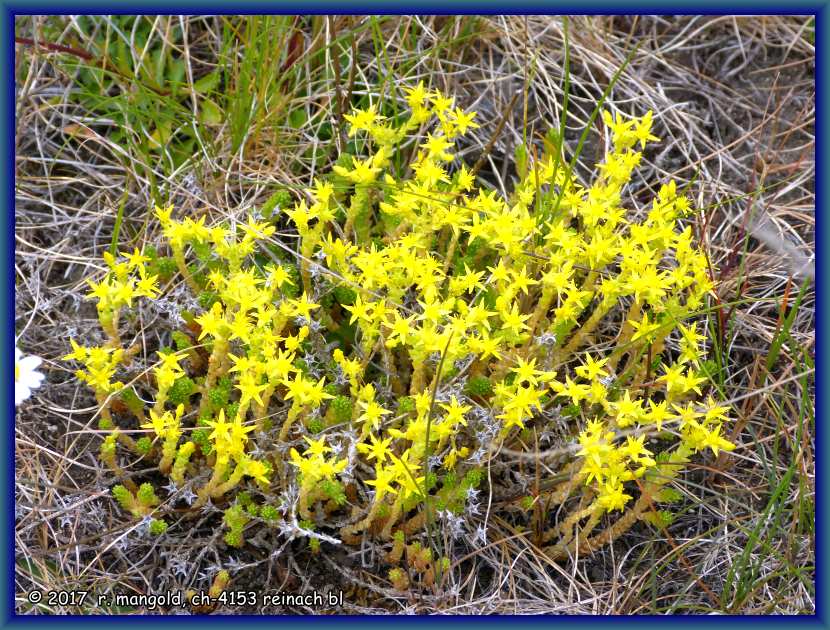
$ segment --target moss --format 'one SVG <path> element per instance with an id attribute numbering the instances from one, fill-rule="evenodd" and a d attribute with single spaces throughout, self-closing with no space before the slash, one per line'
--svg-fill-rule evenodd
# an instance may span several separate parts
<path id="1" fill-rule="evenodd" d="M 492 383 L 490 379 L 484 376 L 477 376 L 469 379 L 466 384 L 465 391 L 468 395 L 481 398 L 485 398 L 493 394 L 493 390 Z"/>
<path id="2" fill-rule="evenodd" d="M 159 504 L 160 500 L 156 494 L 152 484 L 148 482 L 146 482 L 141 484 L 141 485 L 136 496 L 137 500 L 143 505 L 147 507 L 151 507 Z"/>
<path id="3" fill-rule="evenodd" d="M 342 285 L 337 285 L 333 291 L 334 297 L 339 304 L 344 305 L 353 305 L 358 294 L 350 287 Z"/>
<path id="4" fill-rule="evenodd" d="M 152 447 L 152 441 L 150 437 L 146 436 L 143 436 L 136 441 L 136 447 L 141 454 L 146 456 L 151 451 Z"/>
<path id="5" fill-rule="evenodd" d="M 351 421 L 353 410 L 353 406 L 351 398 L 340 395 L 331 400 L 330 405 L 330 409 L 333 415 L 334 422 L 338 424 L 343 424 Z"/>
<path id="6" fill-rule="evenodd" d="M 159 536 L 165 533 L 168 528 L 168 524 L 162 519 L 155 519 L 155 518 L 150 521 L 149 531 L 151 535 L 155 536 Z"/>
<path id="7" fill-rule="evenodd" d="M 121 507 L 122 509 L 131 511 L 133 506 L 134 498 L 131 492 L 127 488 L 120 484 L 118 484 L 112 488 L 112 492 L 113 496 Z"/>
<path id="8" fill-rule="evenodd" d="M 280 517 L 279 511 L 277 508 L 271 505 L 263 505 L 260 510 L 259 515 L 263 520 L 270 522 L 274 522 Z"/>
<path id="9" fill-rule="evenodd" d="M 409 413 L 414 413 L 416 409 L 415 400 L 409 396 L 399 398 L 398 403 L 398 410 L 400 414 Z"/>
<path id="10" fill-rule="evenodd" d="M 200 306 L 205 310 L 210 310 L 214 303 L 220 302 L 220 296 L 215 292 L 210 290 L 206 290 L 201 292 L 198 296 L 197 300 Z"/>
<path id="11" fill-rule="evenodd" d="M 241 531 L 232 530 L 225 533 L 224 538 L 225 541 L 229 546 L 238 548 L 243 546 L 244 543 L 243 536 Z"/>
<path id="12" fill-rule="evenodd" d="M 186 376 L 184 376 L 177 379 L 168 391 L 168 401 L 173 405 L 188 404 L 190 397 L 196 393 L 196 386 L 192 379 Z"/>
<path id="13" fill-rule="evenodd" d="M 330 479 L 325 479 L 321 485 L 322 489 L 326 496 L 339 506 L 345 505 L 347 501 L 344 489 L 340 482 Z"/>

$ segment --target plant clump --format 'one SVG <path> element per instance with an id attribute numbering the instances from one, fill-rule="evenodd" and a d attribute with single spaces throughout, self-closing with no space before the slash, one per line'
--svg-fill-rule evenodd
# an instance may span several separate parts
<path id="1" fill-rule="evenodd" d="M 392 541 L 412 571 L 396 567 L 387 572 L 396 589 L 407 587 L 413 571 L 430 585 L 437 569 L 430 550 L 402 539 L 424 531 L 438 514 L 460 515 L 468 510 L 488 476 L 483 472 L 506 451 L 535 452 L 535 436 L 565 422 L 573 438 L 558 445 L 563 478 L 543 489 L 547 506 L 568 505 L 567 515 L 545 525 L 541 538 L 551 558 L 591 551 L 614 540 L 638 520 L 650 520 L 664 488 L 698 452 L 733 449 L 722 433 L 729 409 L 706 396 L 705 339 L 698 322 L 712 287 L 707 259 L 682 221 L 694 211 L 687 196 L 671 181 L 660 186 L 643 221 L 636 221 L 624 206 L 625 189 L 653 136 L 651 112 L 631 119 L 602 115 L 610 146 L 590 185 L 580 185 L 559 147 L 524 162 L 509 198 L 486 188 L 456 154 L 456 141 L 476 125 L 476 114 L 457 107 L 452 98 L 419 85 L 406 91 L 407 115 L 383 113 L 374 105 L 348 113 L 350 149 L 329 172 L 268 220 L 256 214 L 235 223 L 208 224 L 205 216 L 176 218 L 172 207 L 155 209 L 165 241 L 158 251 L 105 256 L 109 272 L 90 287 L 108 343 L 99 348 L 72 344 L 79 377 L 93 388 L 99 403 L 100 429 L 109 433 L 100 458 L 120 476 L 116 452 L 151 461 L 177 487 L 193 487 L 190 509 L 222 504 L 226 544 L 239 548 L 252 527 L 281 525 L 282 531 L 309 536 L 313 551 L 323 542 L 356 543 L 362 535 Z M 147 392 L 118 380 L 140 349 L 122 347 L 121 313 L 139 299 L 156 299 L 178 282 L 185 282 L 200 310 L 181 314 L 187 326 L 168 333 L 175 348 L 158 349 Z M 154 517 L 153 534 L 162 535 L 177 528 L 173 502 L 160 503 L 149 482 L 130 489 L 127 476 L 112 492 L 123 509 L 137 518 Z M 276 229 L 293 231 L 296 246 L 281 241 Z"/>

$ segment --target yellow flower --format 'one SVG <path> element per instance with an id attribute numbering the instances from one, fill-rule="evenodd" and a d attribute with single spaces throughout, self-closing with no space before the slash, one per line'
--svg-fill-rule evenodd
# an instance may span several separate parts
<path id="1" fill-rule="evenodd" d="M 397 492 L 390 483 L 396 480 L 396 475 L 393 469 L 386 468 L 379 464 L 375 465 L 375 479 L 366 480 L 366 484 L 375 488 L 375 502 L 381 501 L 386 494 L 397 494 Z"/>
<path id="2" fill-rule="evenodd" d="M 396 309 L 391 312 L 395 319 L 388 325 L 390 329 L 390 333 L 385 343 L 386 347 L 393 348 L 406 343 L 413 327 L 413 323 L 417 316 L 402 317 Z"/>
<path id="3" fill-rule="evenodd" d="M 651 134 L 650 131 L 652 123 L 652 110 L 649 110 L 645 115 L 636 122 L 635 126 L 634 135 L 641 144 L 641 147 L 645 148 L 646 143 L 652 141 L 659 141 L 659 138 Z"/>
<path id="4" fill-rule="evenodd" d="M 160 415 L 151 409 L 150 412 L 150 422 L 140 425 L 142 428 L 151 429 L 155 432 L 157 436 L 162 437 L 166 434 L 166 429 L 168 422 L 169 411 Z"/>
<path id="5" fill-rule="evenodd" d="M 577 383 L 568 376 L 567 375 L 565 384 L 557 382 L 553 382 L 551 386 L 558 394 L 566 398 L 570 398 L 573 404 L 577 405 L 589 395 L 590 387 L 586 385 Z"/>
<path id="6" fill-rule="evenodd" d="M 349 137 L 354 136 L 358 130 L 369 130 L 379 119 L 376 104 L 371 104 L 367 109 L 353 109 L 353 113 L 344 115 L 344 117 L 350 124 Z"/>
<path id="7" fill-rule="evenodd" d="M 668 410 L 666 401 L 662 401 L 659 403 L 649 400 L 649 405 L 650 409 L 646 415 L 647 420 L 656 424 L 658 430 L 662 430 L 662 423 L 672 417 L 670 412 Z"/>
<path id="8" fill-rule="evenodd" d="M 198 340 L 202 340 L 205 336 L 209 335 L 215 338 L 221 337 L 221 331 L 225 322 L 222 313 L 222 306 L 217 302 L 212 305 L 211 309 L 202 315 L 195 318 L 201 329 Z"/>
<path id="9" fill-rule="evenodd" d="M 247 426 L 243 425 L 241 416 L 237 415 L 231 424 L 229 432 L 229 438 L 232 443 L 244 444 L 247 440 L 247 434 L 255 430 L 256 426 L 253 424 Z"/>
<path id="10" fill-rule="evenodd" d="M 534 358 L 529 361 L 525 361 L 525 359 L 519 356 L 517 359 L 517 367 L 509 369 L 517 375 L 516 383 L 521 383 L 526 382 L 536 386 L 540 379 L 536 377 L 542 377 L 542 381 L 547 381 L 552 380 L 555 375 L 551 375 L 547 372 L 535 369 L 536 365 L 536 359 Z"/>
<path id="11" fill-rule="evenodd" d="M 270 285 L 276 288 L 281 288 L 286 282 L 289 286 L 293 286 L 293 282 L 285 268 L 280 265 L 271 264 L 265 267 L 265 271 L 268 277 Z"/>
<path id="12" fill-rule="evenodd" d="M 721 426 L 716 426 L 715 428 L 707 433 L 702 443 L 703 447 L 710 447 L 714 455 L 717 456 L 720 448 L 726 451 L 731 451 L 735 449 L 735 445 L 724 438 L 720 436 Z"/>
<path id="13" fill-rule="evenodd" d="M 267 476 L 270 471 L 270 467 L 263 462 L 246 458 L 243 463 L 244 469 L 244 474 L 251 477 L 257 481 L 266 485 L 270 483 L 270 481 Z"/>
<path id="14" fill-rule="evenodd" d="M 419 81 L 416 87 L 412 88 L 405 88 L 404 91 L 406 95 L 406 99 L 407 103 L 411 109 L 415 109 L 423 104 L 424 99 L 428 97 L 429 93 L 424 87 L 423 81 Z"/>
<path id="15" fill-rule="evenodd" d="M 371 158 L 365 161 L 361 161 L 354 157 L 352 159 L 353 165 L 353 169 L 350 170 L 338 165 L 334 165 L 333 169 L 337 174 L 348 179 L 356 184 L 369 184 L 375 181 L 378 174 L 382 168 L 374 166 Z"/>
<path id="16" fill-rule="evenodd" d="M 510 286 L 518 292 L 521 292 L 527 294 L 529 287 L 539 283 L 526 275 L 526 266 L 523 264 L 521 271 L 513 274 L 514 276 Z"/>
<path id="17" fill-rule="evenodd" d="M 315 460 L 305 458 L 299 455 L 296 449 L 292 447 L 289 452 L 292 465 L 296 466 L 303 477 L 303 483 L 313 483 L 320 478 L 319 462 Z"/>
<path id="18" fill-rule="evenodd" d="M 63 361 L 74 360 L 81 362 L 85 360 L 88 354 L 88 349 L 85 347 L 78 344 L 72 339 L 70 339 L 70 343 L 73 349 L 73 352 L 64 356 Z"/>
<path id="19" fill-rule="evenodd" d="M 232 427 L 231 423 L 226 422 L 224 409 L 220 409 L 215 421 L 206 420 L 205 424 L 214 430 L 207 437 L 215 442 L 225 442 L 230 440 L 230 432 Z"/>
<path id="20" fill-rule="evenodd" d="M 320 305 L 310 301 L 305 291 L 300 298 L 294 301 L 293 299 L 288 301 L 293 310 L 293 316 L 302 317 L 306 319 L 310 319 L 311 311 L 317 309 Z"/>
<path id="21" fill-rule="evenodd" d="M 359 401 L 359 405 L 363 408 L 363 412 L 357 419 L 362 422 L 369 424 L 374 430 L 378 430 L 381 422 L 384 415 L 388 415 L 392 412 L 385 409 L 380 405 L 374 401 L 365 402 L 363 401 Z"/>
<path id="22" fill-rule="evenodd" d="M 451 400 L 449 405 L 442 403 L 440 403 L 441 408 L 446 412 L 445 421 L 453 425 L 461 425 L 466 426 L 466 418 L 463 416 L 473 408 L 469 405 L 461 405 L 458 401 L 455 395 L 451 395 Z"/>
<path id="23" fill-rule="evenodd" d="M 264 222 L 257 223 L 253 217 L 249 215 L 247 223 L 241 223 L 240 227 L 246 235 L 248 235 L 253 238 L 263 239 L 272 236 L 276 230 L 274 226 Z"/>
<path id="24" fill-rule="evenodd" d="M 357 444 L 357 450 L 361 453 L 365 454 L 369 460 L 375 460 L 379 464 L 383 464 L 389 454 L 389 446 L 393 438 L 379 439 L 373 434 L 369 434 L 369 438 L 371 442 L 370 444 L 364 443 Z"/>
<path id="25" fill-rule="evenodd" d="M 372 322 L 372 309 L 373 303 L 363 303 L 360 295 L 357 295 L 353 304 L 351 305 L 344 305 L 343 308 L 352 314 L 349 323 L 352 324 L 360 320 L 368 322 Z"/>
<path id="26" fill-rule="evenodd" d="M 601 489 L 597 501 L 599 505 L 609 512 L 613 510 L 623 511 L 627 502 L 633 497 L 624 493 L 624 489 L 622 484 L 618 482 L 614 483 L 604 483 Z"/>
<path id="27" fill-rule="evenodd" d="M 631 400 L 629 391 L 625 390 L 623 397 L 615 403 L 611 403 L 616 415 L 617 424 L 622 428 L 641 421 L 644 417 L 644 413 L 642 407 L 643 401 L 638 399 Z"/>
<path id="28" fill-rule="evenodd" d="M 586 354 L 584 363 L 576 368 L 575 371 L 578 375 L 587 380 L 592 380 L 604 377 L 609 374 L 601 368 L 607 363 L 608 358 L 595 360 L 590 354 Z"/>
<path id="29" fill-rule="evenodd" d="M 634 330 L 634 333 L 631 338 L 633 342 L 639 339 L 644 339 L 650 344 L 655 338 L 655 333 L 660 330 L 661 326 L 658 322 L 650 322 L 648 318 L 648 312 L 644 313 L 641 321 L 637 321 L 627 320 Z"/>
<path id="30" fill-rule="evenodd" d="M 466 134 L 468 129 L 474 129 L 479 128 L 479 125 L 473 121 L 477 114 L 477 112 L 473 111 L 466 115 L 460 108 L 456 108 L 454 112 L 454 117 L 453 122 L 457 131 L 461 134 Z"/>
<path id="31" fill-rule="evenodd" d="M 517 336 L 530 328 L 525 322 L 531 316 L 521 314 L 518 309 L 518 305 L 514 302 L 510 311 L 508 312 L 501 312 L 500 315 L 505 329 Z"/>
<path id="32" fill-rule="evenodd" d="M 320 437 L 318 440 L 313 440 L 306 436 L 302 436 L 309 446 L 306 450 L 306 456 L 310 455 L 316 457 L 322 457 L 326 452 L 330 452 L 331 448 L 325 445 L 325 436 Z"/>
<path id="33" fill-rule="evenodd" d="M 150 262 L 150 258 L 146 256 L 135 247 L 132 254 L 120 252 L 122 253 L 119 255 L 126 257 L 128 260 L 128 264 L 131 269 L 136 268 L 142 268 L 146 262 Z"/>

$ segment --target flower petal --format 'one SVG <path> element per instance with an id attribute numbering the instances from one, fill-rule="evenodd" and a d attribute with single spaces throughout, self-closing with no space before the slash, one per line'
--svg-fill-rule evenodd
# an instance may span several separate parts
<path id="1" fill-rule="evenodd" d="M 15 405 L 17 406 L 27 399 L 31 396 L 31 389 L 26 385 L 17 381 L 15 384 Z"/>
<path id="2" fill-rule="evenodd" d="M 21 371 L 26 370 L 32 371 L 38 367 L 42 363 L 42 359 L 38 357 L 34 356 L 26 356 L 18 361 Z"/>

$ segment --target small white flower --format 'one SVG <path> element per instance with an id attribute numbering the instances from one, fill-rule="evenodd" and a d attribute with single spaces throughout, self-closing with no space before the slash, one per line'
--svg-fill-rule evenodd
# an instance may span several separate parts
<path id="1" fill-rule="evenodd" d="M 42 361 L 39 357 L 33 356 L 28 356 L 24 357 L 21 351 L 15 346 L 15 405 L 18 406 L 32 395 L 32 390 L 40 386 L 44 376 L 41 372 L 35 370 L 40 365 Z"/>

